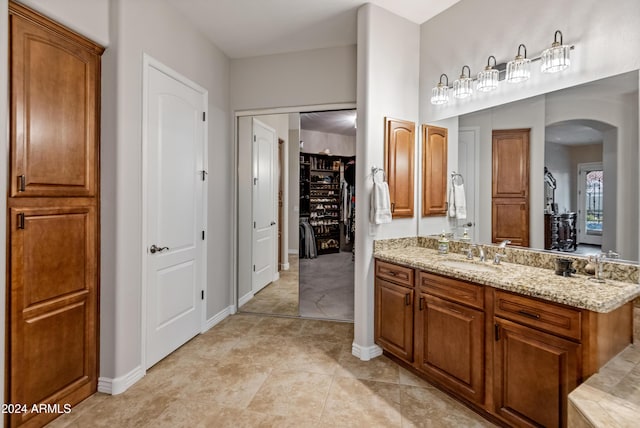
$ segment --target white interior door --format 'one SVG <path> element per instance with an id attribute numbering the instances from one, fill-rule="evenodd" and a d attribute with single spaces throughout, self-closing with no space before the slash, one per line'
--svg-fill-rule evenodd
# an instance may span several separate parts
<path id="1" fill-rule="evenodd" d="M 252 291 L 255 294 L 275 279 L 277 272 L 277 165 L 278 160 L 277 153 L 277 136 L 275 130 L 253 117 L 252 127 L 253 132 L 253 257 Z"/>
<path id="2" fill-rule="evenodd" d="M 477 200 L 476 196 L 478 192 L 476 185 L 478 181 L 477 174 L 479 137 L 477 128 L 459 128 L 458 155 L 458 169 L 455 171 L 459 173 L 463 176 L 465 187 L 465 193 L 467 204 L 467 219 L 461 222 L 460 226 L 468 228 L 470 236 L 472 237 L 474 242 L 478 242 L 478 237 L 474 226 L 478 223 L 477 215 L 478 211 Z"/>
<path id="3" fill-rule="evenodd" d="M 146 332 L 145 365 L 149 368 L 197 334 L 201 329 L 205 278 L 203 234 L 205 184 L 203 177 L 206 130 L 203 113 L 206 107 L 206 91 L 194 88 L 187 80 L 155 64 L 148 64 L 146 68 L 146 89 L 147 93 L 146 120 L 146 262 Z"/>

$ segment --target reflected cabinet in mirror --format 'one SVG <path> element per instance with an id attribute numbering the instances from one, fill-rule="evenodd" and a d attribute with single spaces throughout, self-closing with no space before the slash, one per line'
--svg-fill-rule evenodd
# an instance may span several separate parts
<path id="1" fill-rule="evenodd" d="M 491 243 L 502 238 L 514 240 L 502 229 L 510 224 L 515 228 L 517 223 L 528 230 L 528 243 L 523 240 L 518 244 L 535 249 L 544 249 L 564 254 L 583 255 L 605 253 L 623 260 L 638 261 L 639 221 L 639 181 L 638 70 L 446 120 L 437 123 L 449 129 L 449 169 L 470 171 L 464 182 L 476 184 L 466 188 L 467 197 L 475 201 L 476 210 L 471 211 L 464 222 L 447 216 L 448 229 L 458 238 L 467 224 L 473 224 L 471 240 L 476 243 Z M 524 159 L 521 145 L 517 141 L 496 146 L 496 133 L 520 131 L 528 128 L 528 159 Z M 420 223 L 419 235 L 431 235 L 441 232 L 425 223 Z M 525 168 L 528 168 L 528 187 L 523 185 Z M 507 214 L 501 202 L 507 202 L 511 209 Z M 500 188 L 511 194 L 502 198 Z M 516 195 L 523 190 L 528 198 Z M 529 210 L 523 219 L 520 210 Z M 474 151 L 464 148 L 475 145 Z"/>
<path id="2" fill-rule="evenodd" d="M 422 125 L 422 216 L 442 216 L 446 215 L 447 207 L 447 173 L 448 151 L 448 129 L 434 126 Z"/>

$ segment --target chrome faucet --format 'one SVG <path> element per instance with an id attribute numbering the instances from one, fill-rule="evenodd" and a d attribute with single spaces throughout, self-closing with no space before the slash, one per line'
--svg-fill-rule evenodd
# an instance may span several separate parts
<path id="1" fill-rule="evenodd" d="M 482 263 L 483 262 L 487 259 L 486 258 L 484 250 L 484 247 L 481 245 L 477 245 L 479 255 L 479 259 Z"/>
<path id="2" fill-rule="evenodd" d="M 497 250 L 494 256 L 493 264 L 498 265 L 499 265 L 502 258 L 506 257 L 504 250 L 505 249 L 506 249 L 507 244 L 511 243 L 511 241 L 509 240 L 503 240 L 498 246 L 498 252 Z M 503 253 L 500 253 L 500 249 L 503 249 Z"/>

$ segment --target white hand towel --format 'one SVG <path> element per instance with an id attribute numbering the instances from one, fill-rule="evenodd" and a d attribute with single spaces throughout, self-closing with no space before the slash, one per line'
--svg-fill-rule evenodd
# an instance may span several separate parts
<path id="1" fill-rule="evenodd" d="M 370 219 L 372 224 L 379 224 L 390 223 L 392 220 L 392 216 L 390 206 L 390 199 L 388 185 L 387 183 L 378 179 L 374 176 L 374 184 L 371 195 Z"/>
<path id="2" fill-rule="evenodd" d="M 466 199 L 465 192 L 463 184 L 458 185 L 454 183 L 453 188 L 455 207 L 455 218 L 462 220 L 466 219 L 467 214 L 466 205 Z"/>
<path id="3" fill-rule="evenodd" d="M 448 200 L 448 216 L 455 219 L 456 215 L 455 200 L 454 195 L 453 182 L 449 189 Z"/>

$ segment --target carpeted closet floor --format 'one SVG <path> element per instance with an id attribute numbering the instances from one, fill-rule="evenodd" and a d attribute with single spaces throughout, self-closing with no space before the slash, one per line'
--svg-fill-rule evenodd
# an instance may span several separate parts
<path id="1" fill-rule="evenodd" d="M 298 260 L 298 256 L 289 256 L 290 269 L 280 271 L 280 279 L 271 283 L 258 293 L 249 301 L 241 307 L 241 312 L 295 316 L 311 318 L 352 321 L 354 314 L 354 264 L 351 251 L 321 255 L 314 259 L 304 259 Z"/>

